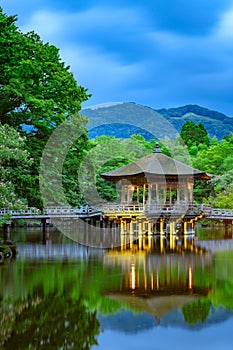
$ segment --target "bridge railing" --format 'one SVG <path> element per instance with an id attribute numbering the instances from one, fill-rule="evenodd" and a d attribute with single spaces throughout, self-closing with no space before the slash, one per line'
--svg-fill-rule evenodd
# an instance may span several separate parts
<path id="1" fill-rule="evenodd" d="M 181 213 L 192 212 L 202 212 L 206 214 L 209 214 L 211 210 L 211 207 L 207 205 L 183 203 L 181 202 L 182 203 L 170 204 L 161 204 L 139 205 L 131 205 L 113 204 L 103 205 L 101 208 L 103 212 L 104 213 L 108 214 L 119 213 L 167 213 L 174 212 L 178 213 L 183 212 Z"/>
<path id="2" fill-rule="evenodd" d="M 29 208 L 22 210 L 14 210 L 3 208 L 0 209 L 0 217 L 5 215 L 7 214 L 14 218 L 19 217 L 26 217 L 47 216 L 56 216 L 61 215 L 59 216 L 74 215 L 80 215 L 94 212 L 92 208 L 80 207 L 82 208 L 62 207 L 49 207 L 45 208 L 42 212 L 40 209 L 29 207 Z"/>
<path id="3" fill-rule="evenodd" d="M 134 213 L 136 212 L 141 213 L 139 212 L 143 213 L 145 210 L 144 206 L 134 205 L 113 204 L 112 204 L 107 204 L 100 207 L 103 213 L 113 214 L 114 213 Z"/>
<path id="4" fill-rule="evenodd" d="M 48 216 L 57 215 L 69 215 L 71 214 L 76 215 L 81 214 L 92 213 L 93 211 L 93 209 L 89 207 L 90 208 L 83 207 L 79 208 L 65 207 L 46 207 L 44 211 L 45 215 L 50 215 Z"/>
<path id="5" fill-rule="evenodd" d="M 212 208 L 209 216 L 214 217 L 214 216 L 218 217 L 222 217 L 226 218 L 229 217 L 233 217 L 233 209 L 228 209 L 216 208 Z"/>
<path id="6" fill-rule="evenodd" d="M 30 207 L 24 210 L 13 210 L 4 208 L 0 208 L 0 216 L 7 215 L 5 214 L 10 214 L 12 216 L 30 215 L 40 215 L 41 213 L 40 209 Z"/>

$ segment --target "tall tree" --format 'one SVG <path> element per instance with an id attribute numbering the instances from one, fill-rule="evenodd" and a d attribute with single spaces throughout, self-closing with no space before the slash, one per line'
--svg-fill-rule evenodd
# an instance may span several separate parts
<path id="1" fill-rule="evenodd" d="M 1 42 L 0 49 L 0 120 L 2 124 L 6 123 L 21 130 L 23 124 L 31 128 L 33 128 L 30 133 L 35 134 L 52 131 L 57 126 L 66 119 L 66 117 L 78 112 L 81 108 L 81 103 L 88 99 L 87 90 L 81 86 L 77 85 L 77 83 L 69 69 L 61 60 L 59 53 L 59 49 L 54 46 L 47 43 L 43 43 L 39 36 L 35 33 L 31 32 L 24 34 L 19 30 L 15 24 L 17 17 L 4 15 L 0 8 L 0 38 Z"/>
<path id="2" fill-rule="evenodd" d="M 201 123 L 196 124 L 192 121 L 188 121 L 183 124 L 182 129 L 180 135 L 186 145 L 187 145 L 190 151 L 192 149 L 193 153 L 198 151 L 198 146 L 202 144 L 209 146 L 209 142 L 210 143 L 208 134 L 203 124 Z"/>
<path id="3" fill-rule="evenodd" d="M 77 128 L 77 135 L 81 135 L 86 133 L 86 126 L 87 120 L 79 114 L 82 102 L 88 99 L 90 96 L 85 88 L 77 84 L 76 80 L 70 70 L 61 59 L 59 53 L 59 49 L 48 43 L 43 43 L 39 36 L 35 32 L 22 33 L 16 25 L 17 16 L 7 16 L 0 7 L 0 123 L 3 125 L 7 124 L 13 127 L 22 134 L 27 136 L 26 141 L 26 147 L 34 161 L 34 165 L 31 169 L 31 174 L 35 180 L 34 187 L 34 198 L 30 198 L 29 204 L 34 205 L 38 204 L 39 198 L 38 177 L 40 160 L 43 150 L 50 136 L 57 127 L 71 116 L 75 114 Z M 75 155 L 78 165 L 83 152 L 82 148 L 81 154 L 77 151 Z M 81 148 L 87 147 L 84 141 Z M 84 136 L 84 140 L 88 140 Z"/>

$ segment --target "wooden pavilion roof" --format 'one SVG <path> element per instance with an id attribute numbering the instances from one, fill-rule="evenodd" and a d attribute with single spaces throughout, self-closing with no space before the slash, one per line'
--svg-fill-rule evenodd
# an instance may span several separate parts
<path id="1" fill-rule="evenodd" d="M 212 176 L 203 171 L 196 169 L 170 157 L 164 154 L 159 151 L 153 153 L 139 159 L 129 164 L 111 171 L 100 174 L 104 179 L 115 182 L 124 179 L 135 177 L 155 177 L 153 176 L 162 177 L 176 177 L 182 176 L 189 177 L 191 176 L 195 179 L 202 179 L 209 180 Z"/>

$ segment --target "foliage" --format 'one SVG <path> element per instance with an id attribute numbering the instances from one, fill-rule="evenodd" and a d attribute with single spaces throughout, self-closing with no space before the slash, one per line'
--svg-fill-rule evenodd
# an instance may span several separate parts
<path id="1" fill-rule="evenodd" d="M 220 174 L 233 169 L 233 137 L 231 136 L 229 140 L 224 139 L 220 141 L 216 144 L 216 143 L 212 144 L 205 150 L 200 150 L 196 156 L 197 157 L 193 157 L 193 165 L 198 168 L 204 171 L 214 174 Z"/>
<path id="2" fill-rule="evenodd" d="M 203 124 L 201 123 L 196 124 L 192 121 L 188 121 L 183 124 L 180 135 L 184 142 L 188 147 L 188 150 L 189 148 L 191 154 L 196 154 L 198 151 L 198 146 L 200 145 L 204 145 L 209 146 L 209 137 L 207 132 Z"/>
<path id="3" fill-rule="evenodd" d="M 45 133 L 49 135 L 49 130 L 53 130 L 70 115 L 75 113 L 80 110 L 82 101 L 86 100 L 88 96 L 85 89 L 77 84 L 72 74 L 69 69 L 61 60 L 58 49 L 54 46 L 47 43 L 44 44 L 36 33 L 32 32 L 24 34 L 16 27 L 16 16 L 7 16 L 0 10 L 1 36 L 1 42 L 2 42 L 0 54 L 1 59 L 0 110 L 0 119 L 2 124 L 6 123 L 20 129 L 23 124 L 33 128 L 32 133 L 37 135 Z"/>
<path id="4" fill-rule="evenodd" d="M 33 160 L 29 158 L 29 153 L 25 149 L 25 138 L 23 138 L 17 133 L 15 129 L 6 124 L 4 125 L 0 125 L 0 179 L 1 177 L 0 186 L 0 208 L 17 209 L 21 209 L 25 207 L 26 203 L 25 199 L 26 197 L 27 186 L 31 179 L 29 175 L 29 171 L 30 167 L 33 163 Z"/>
<path id="5" fill-rule="evenodd" d="M 48 43 L 43 43 L 39 36 L 35 32 L 30 32 L 25 34 L 20 31 L 16 25 L 17 16 L 6 16 L 0 7 L 0 43 L 0 123 L 3 125 L 7 124 L 13 127 L 23 135 L 27 136 L 25 140 L 25 146 L 31 156 L 34 160 L 33 165 L 23 173 L 18 184 L 22 190 L 29 175 L 33 181 L 27 181 L 27 191 L 25 196 L 31 206 L 41 206 L 39 191 L 39 168 L 42 152 L 52 132 L 71 115 L 76 115 L 76 118 L 80 120 L 81 129 L 77 128 L 77 132 L 80 135 L 87 130 L 83 130 L 83 119 L 87 124 L 87 119 L 77 113 L 81 108 L 81 103 L 89 98 L 86 89 L 78 85 L 73 75 L 61 59 L 59 55 L 59 49 Z M 87 147 L 84 141 L 81 150 L 78 149 L 75 155 L 77 163 L 79 165 L 83 150 Z M 18 179 L 13 178 L 14 183 L 18 183 Z"/>
<path id="6" fill-rule="evenodd" d="M 134 135 L 129 139 L 123 140 L 112 137 L 102 136 L 93 140 L 93 147 L 89 152 L 83 162 L 79 172 L 79 182 L 86 201 L 93 203 L 100 202 L 104 200 L 111 201 L 119 199 L 119 193 L 117 192 L 116 185 L 112 183 L 108 183 L 101 178 L 100 174 L 125 165 L 130 163 L 148 154 L 151 147 L 151 143 L 147 143 L 143 137 Z"/>

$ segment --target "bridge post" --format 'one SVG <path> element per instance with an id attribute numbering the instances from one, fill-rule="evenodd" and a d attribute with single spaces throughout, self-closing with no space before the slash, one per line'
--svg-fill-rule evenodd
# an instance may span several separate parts
<path id="1" fill-rule="evenodd" d="M 11 223 L 9 220 L 8 222 L 4 224 L 3 229 L 3 239 L 6 240 L 10 240 L 10 233 Z"/>
<path id="2" fill-rule="evenodd" d="M 159 232 L 162 236 L 164 233 L 164 219 L 162 216 L 160 219 L 160 227 Z"/>
<path id="3" fill-rule="evenodd" d="M 44 218 L 42 219 L 41 220 L 42 226 L 43 238 L 43 242 L 46 243 L 50 238 L 49 228 L 51 220 L 49 219 L 51 218 Z"/>
<path id="4" fill-rule="evenodd" d="M 225 230 L 225 238 L 233 237 L 233 220 L 224 220 Z M 229 233 L 229 225 L 231 229 L 231 233 Z"/>

